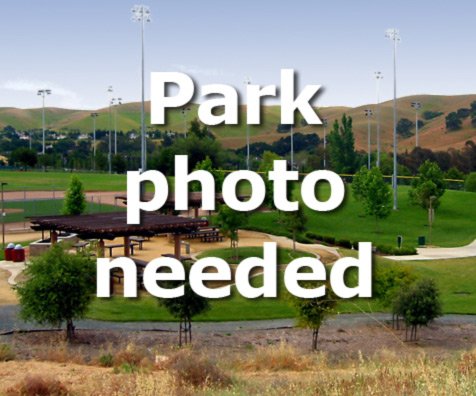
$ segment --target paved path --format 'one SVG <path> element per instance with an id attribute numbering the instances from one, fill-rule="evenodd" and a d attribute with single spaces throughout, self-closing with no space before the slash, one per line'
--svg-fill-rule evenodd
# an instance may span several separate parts
<path id="1" fill-rule="evenodd" d="M 450 259 L 459 258 L 476 257 L 476 240 L 470 244 L 466 246 L 461 247 L 449 248 L 417 248 L 417 255 L 403 256 L 390 256 L 384 257 L 392 260 L 401 261 L 426 260 L 433 260 Z"/>
<path id="2" fill-rule="evenodd" d="M 16 284 L 15 279 L 17 275 L 18 275 L 24 270 L 25 266 L 25 262 L 0 261 L 0 269 L 6 270 L 10 272 L 11 276 L 9 277 L 8 282 L 11 286 Z"/>
<path id="3" fill-rule="evenodd" d="M 277 328 L 292 327 L 294 323 L 294 319 L 279 319 L 277 320 L 239 321 L 233 322 L 197 322 L 193 324 L 195 331 L 204 332 L 220 332 L 273 329 Z M 129 331 L 176 331 L 178 327 L 178 322 L 112 322 L 88 320 L 80 320 L 75 323 L 76 329 L 106 330 Z M 377 323 L 391 320 L 391 315 L 388 313 L 376 313 L 371 315 L 367 314 L 346 314 L 334 316 L 325 323 L 325 326 L 338 327 L 351 327 L 357 324 Z M 21 321 L 17 316 L 19 309 L 17 305 L 0 306 L 0 333 L 17 330 L 46 329 L 50 328 Z M 445 315 L 434 322 L 439 323 L 459 323 L 472 324 L 476 325 L 476 315 Z"/>

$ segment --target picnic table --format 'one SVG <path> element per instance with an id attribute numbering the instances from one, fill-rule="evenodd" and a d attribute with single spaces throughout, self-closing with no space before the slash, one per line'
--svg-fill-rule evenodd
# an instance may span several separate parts
<path id="1" fill-rule="evenodd" d="M 83 249 L 90 244 L 89 242 L 85 241 L 79 241 L 73 245 L 74 249 L 75 247 L 77 251 L 78 252 Z"/>
<path id="2" fill-rule="evenodd" d="M 186 261 L 193 260 L 192 257 L 188 256 L 181 256 L 181 261 Z M 175 258 L 175 255 L 173 254 L 162 254 L 163 257 L 174 258 Z"/>
<path id="3" fill-rule="evenodd" d="M 105 245 L 104 248 L 108 248 L 110 257 L 112 257 L 112 250 L 115 248 L 119 248 L 124 247 L 124 244 L 115 244 L 113 245 Z M 131 243 L 130 246 L 131 255 L 134 255 L 134 247 L 139 245 L 137 244 L 139 243 Z"/>
<path id="4" fill-rule="evenodd" d="M 215 230 L 211 230 L 209 231 L 199 231 L 197 234 L 199 235 L 201 242 L 223 241 L 223 237 L 222 234 L 221 236 L 219 231 Z"/>
<path id="5" fill-rule="evenodd" d="M 139 250 L 142 250 L 143 248 L 143 242 L 149 241 L 145 238 L 137 237 L 132 237 L 131 236 L 130 241 L 138 243 L 139 246 Z"/>

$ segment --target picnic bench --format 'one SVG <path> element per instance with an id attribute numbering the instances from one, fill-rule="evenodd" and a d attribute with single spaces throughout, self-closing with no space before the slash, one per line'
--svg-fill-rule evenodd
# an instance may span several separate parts
<path id="1" fill-rule="evenodd" d="M 106 245 L 103 247 L 109 249 L 109 254 L 111 258 L 112 256 L 112 250 L 115 248 L 123 248 L 124 246 L 124 244 L 116 244 L 112 245 Z M 130 246 L 131 255 L 134 255 L 134 247 L 139 245 L 137 244 L 139 243 L 131 243 Z"/>
<path id="2" fill-rule="evenodd" d="M 201 242 L 205 242 L 220 241 L 220 243 L 223 239 L 223 237 L 218 230 L 211 230 L 209 231 L 201 231 L 197 232 L 200 238 Z"/>
<path id="3" fill-rule="evenodd" d="M 193 258 L 189 256 L 181 256 L 181 261 L 186 261 L 193 260 Z M 162 257 L 175 258 L 175 255 L 173 254 L 162 254 Z"/>
<path id="4" fill-rule="evenodd" d="M 88 241 L 79 241 L 73 245 L 74 249 L 75 247 L 77 251 L 78 252 L 82 250 L 91 243 L 87 242 Z"/>

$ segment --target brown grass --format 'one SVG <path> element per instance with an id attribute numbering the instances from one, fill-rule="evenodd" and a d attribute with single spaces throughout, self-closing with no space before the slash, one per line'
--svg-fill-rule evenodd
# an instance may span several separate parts
<path id="1" fill-rule="evenodd" d="M 9 345 L 5 344 L 0 344 L 0 362 L 5 362 L 9 361 L 14 360 L 16 355 L 15 354 Z"/>
<path id="2" fill-rule="evenodd" d="M 53 378 L 41 376 L 27 376 L 15 385 L 11 387 L 6 391 L 5 396 L 63 396 L 70 395 L 70 392 L 66 386 L 61 382 Z"/>

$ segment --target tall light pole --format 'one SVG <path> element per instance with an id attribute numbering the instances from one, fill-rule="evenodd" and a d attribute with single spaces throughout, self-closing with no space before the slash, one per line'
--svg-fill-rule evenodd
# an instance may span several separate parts
<path id="1" fill-rule="evenodd" d="M 429 244 L 431 247 L 432 243 L 432 231 L 434 219 L 434 210 L 432 206 L 433 205 L 433 201 L 437 199 L 437 197 L 435 196 L 430 196 L 429 201 L 429 221 L 430 231 Z"/>
<path id="2" fill-rule="evenodd" d="M 111 97 L 113 90 L 112 86 L 108 86 L 107 91 L 109 94 L 109 138 L 108 159 L 108 171 L 110 175 L 112 172 L 112 99 Z"/>
<path id="3" fill-rule="evenodd" d="M 416 114 L 416 119 L 415 123 L 416 127 L 416 147 L 420 146 L 419 145 L 418 132 L 418 114 L 419 110 L 421 107 L 421 102 L 412 102 L 411 105 L 415 110 Z"/>
<path id="4" fill-rule="evenodd" d="M 184 136 L 186 139 L 187 135 L 186 124 L 187 116 L 187 112 L 191 110 L 192 109 L 188 108 L 184 107 L 182 110 L 182 115 L 184 123 Z"/>
<path id="5" fill-rule="evenodd" d="M 98 113 L 97 112 L 93 112 L 92 111 L 91 116 L 93 120 L 93 169 L 96 170 L 96 118 L 98 117 Z"/>
<path id="6" fill-rule="evenodd" d="M 248 119 L 247 121 L 247 170 L 251 169 L 250 168 L 250 139 L 249 141 L 250 136 L 249 132 L 249 128 Z M 252 83 L 250 77 L 245 77 L 243 80 L 243 82 L 246 86 Z M 248 103 L 247 105 L 247 111 L 248 109 Z"/>
<path id="7" fill-rule="evenodd" d="M 38 90 L 37 94 L 38 96 L 42 96 L 42 153 L 40 154 L 45 154 L 45 98 L 47 95 L 51 95 L 52 91 L 49 89 L 40 89 L 42 90 Z"/>
<path id="8" fill-rule="evenodd" d="M 293 126 L 291 123 L 290 137 L 290 141 L 291 149 L 290 147 L 291 153 L 291 171 L 295 170 L 294 169 L 294 155 L 293 138 Z"/>
<path id="9" fill-rule="evenodd" d="M 370 120 L 373 116 L 373 111 L 370 109 L 365 109 L 365 116 L 367 117 L 368 121 L 368 168 L 370 171 L 371 167 L 371 137 Z"/>
<path id="10" fill-rule="evenodd" d="M 377 82 L 377 162 L 376 160 L 377 167 L 380 167 L 380 82 L 383 78 L 383 74 L 381 72 L 377 71 L 372 74 L 373 75 Z"/>
<path id="11" fill-rule="evenodd" d="M 393 59 L 394 67 L 394 110 L 393 114 L 394 118 L 393 122 L 394 132 L 393 136 L 394 154 L 394 165 L 393 178 L 394 200 L 394 205 L 393 209 L 398 211 L 397 192 L 397 141 L 397 86 L 396 63 L 396 49 L 397 44 L 400 40 L 399 31 L 394 28 L 390 29 L 387 29 L 385 37 L 393 41 L 393 51 L 394 55 Z"/>
<path id="12" fill-rule="evenodd" d="M 114 107 L 114 154 L 117 155 L 117 106 L 122 104 L 122 98 L 113 98 L 112 100 L 112 104 Z"/>
<path id="13" fill-rule="evenodd" d="M 141 119 L 141 168 L 143 172 L 147 169 L 146 158 L 146 139 L 145 116 L 145 110 L 144 87 L 144 40 L 145 22 L 150 22 L 150 10 L 148 6 L 142 5 L 136 5 L 131 9 L 132 15 L 132 21 L 135 22 L 136 21 L 141 22 L 142 42 L 142 59 L 141 86 L 142 92 Z"/>
<path id="14" fill-rule="evenodd" d="M 3 182 L 1 184 L 1 204 L 2 228 L 2 246 L 4 250 L 5 248 L 5 221 L 4 216 L 5 218 L 4 203 L 4 186 L 5 186 L 9 183 Z"/>
<path id="15" fill-rule="evenodd" d="M 326 168 L 326 148 L 327 144 L 326 135 L 326 130 L 328 123 L 328 119 L 326 118 L 324 118 L 322 119 L 324 131 L 324 138 L 323 136 L 324 145 L 323 166 L 325 170 Z"/>

